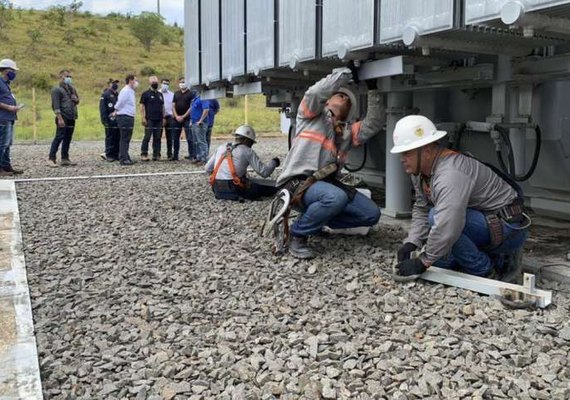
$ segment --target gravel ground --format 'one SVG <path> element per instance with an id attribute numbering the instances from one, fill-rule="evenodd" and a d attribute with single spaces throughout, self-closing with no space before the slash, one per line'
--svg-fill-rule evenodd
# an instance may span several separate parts
<path id="1" fill-rule="evenodd" d="M 45 399 L 350 399 L 414 399 L 418 398 L 481 399 L 570 399 L 570 288 L 556 286 L 552 306 L 545 310 L 506 310 L 498 301 L 463 290 L 422 282 L 395 284 L 389 277 L 391 257 L 404 233 L 400 226 L 377 225 L 368 237 L 317 237 L 312 242 L 323 256 L 310 262 L 270 254 L 271 239 L 257 237 L 269 202 L 238 203 L 215 201 L 203 175 L 22 183 L 17 188 Z M 26 177 L 193 170 L 189 163 L 147 163 L 124 168 L 96 160 L 101 144 L 75 143 L 72 154 L 79 166 L 53 169 L 44 166 L 46 146 L 14 146 L 15 166 L 27 168 Z M 256 145 L 262 159 L 285 155 L 287 141 L 272 139 Z"/>

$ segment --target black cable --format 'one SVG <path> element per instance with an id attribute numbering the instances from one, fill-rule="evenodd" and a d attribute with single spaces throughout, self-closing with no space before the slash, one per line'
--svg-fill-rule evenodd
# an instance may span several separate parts
<path id="1" fill-rule="evenodd" d="M 290 124 L 290 126 L 288 132 L 288 150 L 292 149 L 291 148 L 292 140 L 293 128 L 293 124 Z"/>
<path id="2" fill-rule="evenodd" d="M 542 135 L 540 127 L 537 124 L 534 130 L 536 139 L 535 150 L 533 155 L 533 159 L 530 167 L 528 171 L 524 175 L 520 176 L 515 176 L 515 180 L 520 181 L 525 181 L 529 179 L 534 173 L 537 165 L 540 153 L 541 147 Z"/>
<path id="3" fill-rule="evenodd" d="M 511 142 L 508 135 L 508 130 L 504 127 L 500 126 L 496 126 L 497 131 L 500 133 L 507 148 L 509 167 L 506 166 L 500 149 L 496 151 L 498 162 L 502 170 L 512 176 L 517 181 L 526 181 L 534 174 L 538 161 L 541 149 L 542 135 L 541 128 L 537 125 L 534 129 L 536 138 L 535 150 L 533 155 L 533 159 L 530 168 L 525 174 L 518 176 L 515 169 L 514 155 Z"/>
<path id="4" fill-rule="evenodd" d="M 352 168 L 347 165 L 349 164 L 345 164 L 344 167 L 346 170 L 352 173 L 360 171 L 365 166 L 367 159 L 367 152 L 368 154 L 367 147 L 368 149 L 366 142 L 363 147 L 364 155 L 360 166 L 356 168 Z"/>

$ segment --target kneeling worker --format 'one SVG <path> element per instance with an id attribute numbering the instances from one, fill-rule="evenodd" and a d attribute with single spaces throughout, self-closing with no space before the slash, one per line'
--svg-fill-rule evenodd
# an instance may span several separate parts
<path id="1" fill-rule="evenodd" d="M 373 201 L 354 189 L 343 184 L 336 179 L 345 164 L 348 151 L 353 147 L 361 145 L 379 132 L 383 127 L 385 116 L 381 92 L 369 89 L 367 114 L 364 120 L 356 122 L 359 115 L 356 94 L 347 86 L 352 79 L 357 79 L 348 68 L 341 68 L 328 75 L 309 88 L 302 99 L 297 116 L 296 129 L 291 148 L 284 163 L 283 171 L 278 179 L 277 184 L 287 189 L 292 195 L 292 204 L 301 210 L 301 214 L 291 227 L 290 232 L 289 253 L 297 258 L 305 259 L 314 257 L 313 251 L 308 245 L 308 238 L 320 232 L 325 225 L 337 229 L 375 225 L 380 217 L 380 210 Z"/>
<path id="2" fill-rule="evenodd" d="M 267 196 L 273 196 L 278 189 L 273 185 L 265 185 L 251 181 L 247 176 L 247 169 L 249 165 L 261 176 L 265 178 L 271 175 L 280 162 L 278 158 L 273 158 L 268 165 L 263 164 L 256 153 L 251 148 L 255 142 L 255 131 L 250 125 L 242 125 L 235 130 L 235 144 L 220 145 L 215 153 L 208 161 L 205 167 L 206 172 L 210 174 L 210 183 L 217 199 L 232 200 L 236 201 L 242 199 L 255 200 Z"/>
<path id="3" fill-rule="evenodd" d="M 523 213 L 523 201 L 521 188 L 509 177 L 473 158 L 444 148 L 435 142 L 448 134 L 444 131 L 438 131 L 432 121 L 421 115 L 409 115 L 398 121 L 393 132 L 394 144 L 391 153 L 399 154 L 406 173 L 411 176 L 416 195 L 412 216 L 412 225 L 404 244 L 399 250 L 397 269 L 399 274 L 405 276 L 420 274 L 432 265 L 455 270 L 478 276 L 492 276 L 493 269 L 499 279 L 510 281 L 518 279 L 514 274 L 518 271 L 522 247 L 527 237 L 528 218 Z M 416 258 L 410 258 L 410 253 L 425 244 L 425 250 Z"/>

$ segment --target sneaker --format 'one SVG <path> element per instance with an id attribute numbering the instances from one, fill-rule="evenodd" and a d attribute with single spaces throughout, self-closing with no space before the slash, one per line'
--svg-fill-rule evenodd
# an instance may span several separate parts
<path id="1" fill-rule="evenodd" d="M 47 166 L 53 168 L 57 168 L 58 166 L 58 165 L 55 159 L 49 159 L 47 162 Z"/>
<path id="2" fill-rule="evenodd" d="M 107 158 L 106 153 L 102 153 L 101 152 L 100 157 L 103 161 L 107 160 Z"/>
<path id="3" fill-rule="evenodd" d="M 174 161 L 175 162 L 180 160 L 176 157 L 172 157 L 168 160 L 170 161 Z"/>
<path id="4" fill-rule="evenodd" d="M 305 236 L 292 236 L 289 245 L 289 252 L 293 257 L 301 259 L 309 259 L 315 256 L 313 252 L 308 245 L 308 238 Z"/>
<path id="5" fill-rule="evenodd" d="M 77 164 L 73 162 L 68 159 L 62 159 L 60 163 L 61 166 L 73 166 L 77 165 Z"/>
<path id="6" fill-rule="evenodd" d="M 14 176 L 14 173 L 13 172 L 2 169 L 1 171 L 0 169 L 0 176 Z"/>
<path id="7" fill-rule="evenodd" d="M 150 161 L 150 160 L 147 154 L 141 154 L 141 161 L 145 162 Z"/>
<path id="8" fill-rule="evenodd" d="M 4 168 L 4 172 L 5 171 L 9 172 L 15 175 L 18 175 L 23 174 L 24 170 L 15 169 L 10 166 L 11 167 Z"/>

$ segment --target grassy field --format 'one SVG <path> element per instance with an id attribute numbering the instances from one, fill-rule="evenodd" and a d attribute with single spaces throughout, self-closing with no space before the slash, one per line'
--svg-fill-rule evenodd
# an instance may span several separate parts
<path id="1" fill-rule="evenodd" d="M 5 11 L 4 27 L 0 31 L 1 48 L 0 58 L 13 58 L 21 69 L 11 87 L 18 101 L 27 105 L 20 113 L 16 128 L 16 141 L 33 140 L 34 113 L 37 129 L 37 140 L 51 139 L 55 131 L 54 116 L 51 108 L 50 89 L 58 83 L 58 72 L 64 68 L 71 69 L 75 85 L 81 98 L 79 109 L 79 118 L 74 136 L 76 140 L 95 140 L 104 138 L 104 132 L 99 119 L 98 104 L 101 92 L 105 88 L 107 79 L 111 77 L 122 80 L 127 73 L 135 73 L 141 83 L 140 93 L 147 85 L 147 76 L 153 74 L 175 80 L 184 73 L 183 29 L 166 25 L 164 33 L 153 45 L 150 52 L 146 52 L 140 43 L 131 33 L 129 28 L 132 18 L 116 15 L 104 17 L 83 13 L 43 11 L 13 9 Z M 248 122 L 261 132 L 279 131 L 279 110 L 265 107 L 265 98 L 261 95 L 248 97 Z M 245 121 L 244 98 L 232 99 L 222 99 L 213 134 L 227 134 Z M 142 125 L 137 120 L 134 138 L 142 137 Z M 36 91 L 35 114 L 32 99 L 32 87 Z"/>

